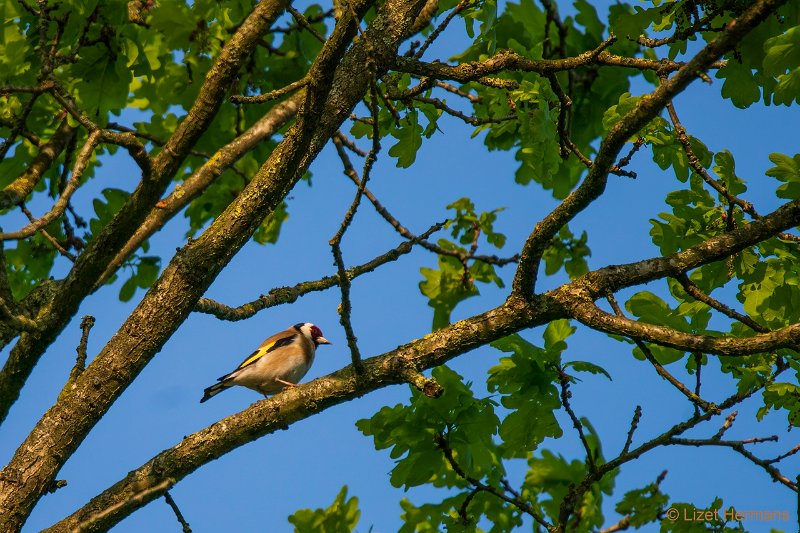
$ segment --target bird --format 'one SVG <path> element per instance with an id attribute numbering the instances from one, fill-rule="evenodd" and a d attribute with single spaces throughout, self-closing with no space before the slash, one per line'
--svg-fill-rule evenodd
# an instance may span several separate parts
<path id="1" fill-rule="evenodd" d="M 277 393 L 288 387 L 294 387 L 305 375 L 312 365 L 317 347 L 322 344 L 332 344 L 324 337 L 320 328 L 310 322 L 296 324 L 268 338 L 233 371 L 219 378 L 217 383 L 205 389 L 200 404 L 233 386 L 238 385 L 258 391 L 266 396 Z"/>

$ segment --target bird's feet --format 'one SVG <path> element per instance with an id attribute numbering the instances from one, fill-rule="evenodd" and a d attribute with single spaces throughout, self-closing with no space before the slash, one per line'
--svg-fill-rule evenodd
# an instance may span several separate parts
<path id="1" fill-rule="evenodd" d="M 288 387 L 297 387 L 297 384 L 292 383 L 278 378 L 277 378 L 274 380 Z"/>

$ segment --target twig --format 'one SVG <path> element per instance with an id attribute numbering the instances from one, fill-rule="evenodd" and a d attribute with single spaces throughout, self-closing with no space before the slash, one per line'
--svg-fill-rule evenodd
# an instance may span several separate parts
<path id="1" fill-rule="evenodd" d="M 433 398 L 437 398 L 444 392 L 444 388 L 432 378 L 427 378 L 422 374 L 406 359 L 397 356 L 394 361 L 397 372 L 403 379 L 428 397 Z"/>
<path id="2" fill-rule="evenodd" d="M 339 275 L 335 274 L 318 280 L 302 282 L 292 287 L 273 288 L 268 295 L 262 295 L 258 299 L 235 308 L 219 303 L 207 298 L 200 298 L 193 311 L 213 315 L 222 320 L 236 321 L 245 319 L 252 316 L 263 309 L 283 304 L 292 303 L 302 296 L 311 292 L 322 291 L 339 284 Z M 350 268 L 346 272 L 346 277 L 351 280 L 359 276 L 373 271 L 382 265 L 395 260 L 411 251 L 414 245 L 419 243 L 444 227 L 444 223 L 436 223 L 417 238 L 407 241 L 364 264 Z"/>
<path id="3" fill-rule="evenodd" d="M 468 115 L 450 107 L 443 101 L 437 98 L 433 98 L 416 96 L 413 100 L 429 104 L 440 110 L 469 124 L 474 126 L 478 126 L 486 124 L 494 124 L 515 120 L 519 119 L 516 114 L 512 114 L 498 118 L 480 118 Z"/>
<path id="4" fill-rule="evenodd" d="M 701 386 L 702 354 L 699 352 L 694 352 L 693 354 L 695 365 L 695 378 L 696 378 L 694 394 L 700 398 Z M 699 414 L 699 406 L 695 403 L 695 408 L 696 414 Z"/>
<path id="5" fill-rule="evenodd" d="M 569 401 L 571 397 L 571 392 L 569 389 L 569 377 L 559 365 L 557 371 L 561 392 L 560 396 L 562 405 L 568 414 L 578 435 L 586 453 L 586 462 L 589 472 L 596 472 L 595 455 L 596 451 L 591 449 L 583 430 L 583 425 L 573 410 Z"/>
<path id="6" fill-rule="evenodd" d="M 340 131 L 335 133 L 334 142 L 339 142 L 346 148 L 357 155 L 361 157 L 366 157 L 367 153 L 366 151 L 359 149 L 355 142 Z"/>
<path id="7" fill-rule="evenodd" d="M 294 32 L 301 28 L 301 24 L 295 24 L 285 27 L 277 27 L 269 29 L 267 33 L 281 33 L 286 34 Z M 327 11 L 318 15 L 304 18 L 310 23 L 320 22 L 328 18 L 332 18 L 334 13 L 333 8 Z"/>
<path id="8" fill-rule="evenodd" d="M 183 533 L 192 533 L 192 530 L 189 524 L 185 519 L 176 503 L 168 491 L 164 493 L 164 498 L 167 504 L 170 506 L 182 528 Z"/>
<path id="9" fill-rule="evenodd" d="M 704 167 L 694 152 L 688 134 L 679 119 L 672 101 L 667 101 L 666 107 L 671 120 L 675 129 L 675 134 L 683 149 L 687 156 L 687 160 L 690 167 L 710 186 L 722 196 L 723 196 L 730 205 L 735 205 L 741 208 L 743 212 L 748 214 L 754 219 L 758 219 L 762 218 L 751 203 L 741 199 L 729 192 L 726 185 L 713 178 Z M 793 235 L 785 232 L 782 232 L 777 235 L 781 239 L 796 242 L 800 242 L 800 236 Z"/>
<path id="10" fill-rule="evenodd" d="M 706 294 L 697 287 L 688 277 L 684 272 L 674 278 L 682 285 L 682 286 L 687 293 L 695 299 L 724 314 L 730 318 L 740 321 L 755 331 L 761 333 L 766 333 L 771 331 L 748 316 L 741 314 L 724 304 Z"/>
<path id="11" fill-rule="evenodd" d="M 529 515 L 540 525 L 549 531 L 554 531 L 553 526 L 546 521 L 542 515 L 538 512 L 527 502 L 516 496 L 509 497 L 504 491 L 490 485 L 487 485 L 476 479 L 466 474 L 464 470 L 460 467 L 453 456 L 453 452 L 443 435 L 437 434 L 433 437 L 436 445 L 443 453 L 450 466 L 456 474 L 477 489 L 493 494 L 502 500 L 512 505 L 521 511 Z"/>
<path id="12" fill-rule="evenodd" d="M 711 439 L 698 439 L 670 438 L 665 444 L 672 445 L 693 446 L 697 447 L 706 446 L 715 446 L 728 447 L 735 451 L 766 471 L 774 481 L 780 483 L 794 491 L 797 492 L 798 488 L 797 484 L 786 477 L 775 467 L 768 461 L 759 458 L 745 448 L 746 444 L 777 440 L 777 436 L 763 439 L 750 439 L 746 441 L 726 441 Z"/>
<path id="13" fill-rule="evenodd" d="M 309 81 L 307 78 L 302 78 L 283 87 L 260 95 L 254 96 L 234 95 L 230 97 L 230 101 L 237 104 L 244 104 L 261 103 L 278 99 L 307 85 Z"/>
<path id="14" fill-rule="evenodd" d="M 76 259 L 76 256 L 65 249 L 49 232 L 42 228 L 40 231 L 47 241 L 61 254 L 74 263 Z M 20 208 L 32 224 L 37 221 L 36 220 L 32 213 L 27 208 L 24 203 L 20 203 Z"/>
<path id="15" fill-rule="evenodd" d="M 794 455 L 800 451 L 800 444 L 798 444 L 789 451 L 770 460 L 766 460 L 765 463 L 770 464 L 776 463 L 782 461 L 782 460 Z"/>
<path id="16" fill-rule="evenodd" d="M 289 11 L 298 23 L 299 26 L 305 29 L 311 33 L 316 39 L 322 43 L 325 43 L 326 41 L 325 37 L 320 34 L 311 24 L 307 18 L 300 12 L 296 9 L 290 5 L 287 6 L 287 11 Z"/>
<path id="17" fill-rule="evenodd" d="M 644 35 L 640 35 L 635 39 L 638 44 L 651 48 L 654 48 L 680 41 L 685 40 L 690 37 L 701 31 L 708 32 L 716 32 L 723 31 L 725 28 L 718 28 L 704 27 L 708 24 L 720 13 L 721 9 L 713 7 L 702 18 L 698 18 L 694 23 L 684 28 L 677 30 L 673 35 L 663 38 L 657 39 L 649 38 Z"/>
<path id="18" fill-rule="evenodd" d="M 648 346 L 640 339 L 632 337 L 630 337 L 642 352 L 645 357 L 651 364 L 659 375 L 673 385 L 677 390 L 683 394 L 696 406 L 705 411 L 713 411 L 719 408 L 712 403 L 706 401 L 692 391 L 670 373 L 664 366 L 660 364 Z M 607 299 L 616 315 L 620 317 L 625 317 L 613 294 L 609 293 Z"/>
<path id="19" fill-rule="evenodd" d="M 473 104 L 478 103 L 482 101 L 481 97 L 468 92 L 461 89 L 449 83 L 440 81 L 435 81 L 434 85 L 447 91 L 467 99 Z"/>
<path id="20" fill-rule="evenodd" d="M 732 411 L 725 419 L 722 425 L 718 431 L 711 439 L 717 441 L 721 440 L 727 430 L 731 427 L 735 420 L 738 414 L 738 411 Z"/>
<path id="21" fill-rule="evenodd" d="M 160 483 L 137 493 L 128 499 L 119 502 L 91 516 L 86 520 L 82 522 L 74 529 L 72 533 L 81 533 L 85 531 L 89 531 L 94 530 L 98 522 L 102 522 L 103 518 L 112 514 L 119 509 L 128 505 L 136 505 L 137 503 L 146 499 L 151 495 L 162 491 L 166 491 L 174 485 L 175 479 L 168 478 Z"/>
<path id="22" fill-rule="evenodd" d="M 446 28 L 455 16 L 471 4 L 473 0 L 461 0 L 454 8 L 428 37 L 413 56 L 414 59 L 420 59 L 427 49 L 439 36 Z"/>
<path id="23" fill-rule="evenodd" d="M 620 456 L 627 454 L 632 444 L 634 434 L 637 428 L 641 418 L 642 414 L 642 409 L 640 405 L 637 405 L 635 409 L 634 413 L 627 436 L 626 441 L 622 450 Z"/>
<path id="24" fill-rule="evenodd" d="M 563 90 L 558 81 L 555 73 L 551 72 L 545 74 L 554 93 L 560 102 L 557 123 L 557 132 L 559 140 L 560 156 L 564 159 L 568 158 L 569 152 L 568 144 L 569 140 L 569 133 L 567 127 L 568 114 L 572 105 L 572 101 Z"/>
<path id="25" fill-rule="evenodd" d="M 85 315 L 82 319 L 80 325 L 82 333 L 77 349 L 76 348 L 77 355 L 75 364 L 72 369 L 65 385 L 59 395 L 59 401 L 63 397 L 71 392 L 75 383 L 79 377 L 84 371 L 86 367 L 88 343 L 89 332 L 95 323 L 95 318 L 90 315 Z"/>
<path id="26" fill-rule="evenodd" d="M 351 223 L 359 206 L 372 169 L 381 148 L 380 141 L 380 133 L 378 123 L 378 98 L 376 89 L 373 83 L 372 96 L 369 106 L 373 117 L 372 147 L 366 158 L 362 172 L 362 179 L 352 203 L 345 215 L 337 232 L 329 242 L 331 246 L 337 268 L 341 293 L 341 302 L 339 306 L 340 323 L 344 328 L 351 353 L 352 362 L 357 371 L 362 371 L 361 357 L 351 319 L 350 282 L 345 267 L 341 249 L 341 242 L 344 235 Z"/>
<path id="27" fill-rule="evenodd" d="M 32 235 L 63 214 L 69 200 L 72 195 L 78 187 L 82 175 L 101 137 L 101 132 L 95 129 L 90 135 L 76 158 L 71 177 L 64 190 L 50 211 L 37 220 L 33 221 L 27 226 L 15 232 L 0 234 L 0 240 L 22 239 Z"/>
<path id="28" fill-rule="evenodd" d="M 498 266 L 504 266 L 518 261 L 518 255 L 508 258 L 500 258 L 496 256 L 476 255 L 469 255 L 457 250 L 445 249 L 426 240 L 418 240 L 420 246 L 438 254 L 454 257 L 460 261 L 469 260 L 474 260 Z M 403 237 L 413 241 L 418 238 L 412 233 L 395 218 L 388 211 L 368 188 L 364 188 L 364 194 L 379 214 Z M 343 163 L 345 175 L 358 186 L 361 182 L 347 154 L 343 149 L 343 141 L 338 135 L 334 135 L 333 140 L 339 156 Z"/>

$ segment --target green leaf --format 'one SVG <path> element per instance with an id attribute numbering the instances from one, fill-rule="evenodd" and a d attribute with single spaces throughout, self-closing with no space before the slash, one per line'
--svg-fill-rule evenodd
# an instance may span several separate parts
<path id="1" fill-rule="evenodd" d="M 736 195 L 740 195 L 748 189 L 741 178 L 735 174 L 735 162 L 732 154 L 727 150 L 716 154 L 714 159 L 716 163 L 714 170 L 722 179 L 729 193 Z"/>
<path id="2" fill-rule="evenodd" d="M 800 26 L 796 26 L 788 29 L 783 33 L 765 41 L 763 47 L 766 54 L 763 61 L 763 67 L 766 74 L 773 76 L 778 76 L 786 73 L 786 71 L 800 66 Z"/>
<path id="3" fill-rule="evenodd" d="M 455 257 L 439 255 L 438 260 L 439 269 L 419 268 L 424 280 L 419 283 L 420 292 L 428 298 L 428 305 L 434 309 L 434 314 L 432 328 L 434 330 L 442 328 L 450 323 L 450 316 L 457 304 L 468 298 L 477 296 L 479 292 L 468 273 L 464 272 L 463 266 Z M 448 246 L 448 242 L 440 239 L 439 246 Z"/>
<path id="4" fill-rule="evenodd" d="M 545 263 L 545 274 L 550 275 L 556 274 L 563 267 L 572 280 L 590 271 L 586 258 L 591 256 L 591 249 L 587 246 L 588 236 L 586 231 L 582 232 L 580 237 L 576 238 L 565 224 L 559 231 L 558 235 L 553 239 L 543 255 L 543 259 Z"/>
<path id="5" fill-rule="evenodd" d="M 130 301 L 133 297 L 137 288 L 147 289 L 154 284 L 160 271 L 160 258 L 155 256 L 142 256 L 134 258 L 135 265 L 130 278 L 121 286 L 119 297 L 121 301 Z"/>
<path id="6" fill-rule="evenodd" d="M 567 321 L 562 320 L 546 331 L 548 349 L 542 349 L 530 343 L 517 334 L 493 342 L 492 346 L 511 355 L 500 359 L 499 364 L 490 369 L 487 384 L 490 391 L 502 393 L 501 402 L 504 407 L 513 410 L 501 423 L 499 432 L 503 442 L 504 455 L 508 457 L 525 457 L 528 452 L 537 448 L 546 437 L 561 437 L 562 432 L 554 413 L 561 405 L 555 368 L 561 352 L 566 346 L 563 339 L 572 333 Z"/>
<path id="7" fill-rule="evenodd" d="M 411 110 L 400 122 L 400 127 L 392 130 L 390 134 L 398 140 L 388 151 L 390 156 L 397 158 L 397 166 L 401 168 L 408 168 L 415 162 L 417 152 L 422 144 L 423 127 L 418 123 L 418 114 L 415 110 Z"/>
<path id="8" fill-rule="evenodd" d="M 270 243 L 272 244 L 277 243 L 282 225 L 288 218 L 287 203 L 283 200 L 271 214 L 266 217 L 254 234 L 253 239 L 256 243 L 263 244 Z"/>
<path id="9" fill-rule="evenodd" d="M 611 375 L 602 367 L 593 363 L 584 361 L 572 361 L 564 363 L 564 368 L 571 368 L 575 371 L 580 372 L 587 372 L 593 374 L 599 374 L 603 375 L 612 381 Z"/>
<path id="10" fill-rule="evenodd" d="M 494 411 L 494 401 L 475 398 L 469 384 L 464 382 L 458 374 L 443 365 L 434 369 L 431 376 L 445 389 L 439 398 L 430 398 L 413 388 L 409 404 L 383 408 L 369 419 L 358 420 L 356 426 L 363 434 L 373 437 L 376 449 L 391 448 L 390 456 L 397 461 L 390 477 L 391 483 L 397 487 L 411 487 L 431 482 L 439 486 L 463 486 L 465 482 L 452 471 L 442 451 L 437 447 L 434 435 L 440 435 L 445 439 L 460 467 L 471 475 L 482 477 L 491 473 L 504 474 L 493 436 L 497 434 L 499 421 Z"/>
<path id="11" fill-rule="evenodd" d="M 658 483 L 652 483 L 643 488 L 631 490 L 625 493 L 624 497 L 615 507 L 616 512 L 624 516 L 629 516 L 630 525 L 637 529 L 649 523 L 657 521 L 660 513 L 665 511 L 669 503 L 669 496 L 660 492 Z"/>
<path id="12" fill-rule="evenodd" d="M 734 105 L 740 108 L 746 108 L 760 99 L 761 93 L 760 87 L 750 68 L 735 60 L 728 62 L 727 66 L 719 70 L 716 75 L 717 78 L 725 80 L 721 92 L 722 96 L 731 100 Z"/>
<path id="13" fill-rule="evenodd" d="M 769 155 L 769 159 L 777 165 L 765 171 L 767 175 L 775 178 L 786 183 L 778 187 L 777 194 L 780 198 L 794 199 L 800 198 L 800 154 L 797 154 L 792 157 L 778 153 L 773 153 Z"/>
<path id="14" fill-rule="evenodd" d="M 133 79 L 131 72 L 127 65 L 127 59 L 120 53 L 111 53 L 102 45 L 81 48 L 80 61 L 72 67 L 71 75 L 78 81 L 75 86 L 81 107 L 100 119 L 105 120 L 110 111 L 117 112 L 125 107 L 128 99 L 129 87 Z"/>
<path id="15" fill-rule="evenodd" d="M 358 501 L 356 497 L 347 498 L 347 487 L 345 484 L 330 507 L 323 509 L 301 509 L 288 517 L 288 521 L 294 525 L 296 533 L 348 533 L 353 531 L 358 523 L 360 516 L 360 511 L 358 507 Z"/>
<path id="16" fill-rule="evenodd" d="M 89 221 L 89 225 L 92 235 L 97 235 L 121 208 L 127 201 L 130 195 L 127 191 L 113 188 L 107 188 L 102 190 L 102 195 L 106 201 L 97 198 L 93 200 L 93 205 L 96 217 Z"/>

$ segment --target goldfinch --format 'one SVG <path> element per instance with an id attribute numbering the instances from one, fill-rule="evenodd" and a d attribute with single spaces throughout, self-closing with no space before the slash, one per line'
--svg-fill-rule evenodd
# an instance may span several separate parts
<path id="1" fill-rule="evenodd" d="M 234 385 L 240 385 L 257 391 L 265 395 L 275 394 L 287 387 L 295 386 L 298 381 L 303 378 L 313 363 L 316 348 L 321 344 L 331 344 L 316 325 L 309 323 L 300 323 L 268 338 L 232 372 L 219 378 L 217 383 L 205 389 L 201 403 Z"/>

